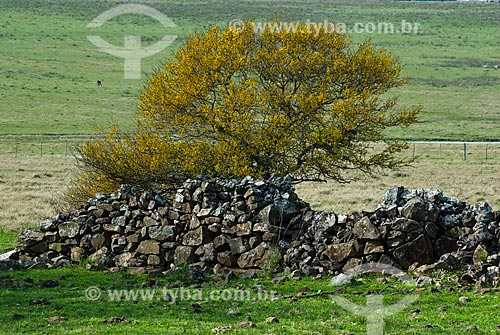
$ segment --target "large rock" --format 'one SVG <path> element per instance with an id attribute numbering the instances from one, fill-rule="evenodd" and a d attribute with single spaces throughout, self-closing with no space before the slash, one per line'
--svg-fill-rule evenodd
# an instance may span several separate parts
<path id="1" fill-rule="evenodd" d="M 216 254 L 215 250 L 214 245 L 213 243 L 208 243 L 203 245 L 196 249 L 195 253 L 199 258 L 201 262 L 206 262 L 213 263 L 216 258 Z"/>
<path id="2" fill-rule="evenodd" d="M 364 247 L 357 240 L 353 240 L 348 242 L 328 245 L 325 251 L 326 256 L 333 262 L 337 263 L 341 263 L 352 257 L 360 256 Z"/>
<path id="3" fill-rule="evenodd" d="M 215 237 L 213 241 L 214 246 L 217 251 L 226 251 L 230 249 L 229 242 L 229 241 L 231 238 L 227 235 L 222 234 Z"/>
<path id="4" fill-rule="evenodd" d="M 263 268 L 265 267 L 269 260 L 269 254 L 268 245 L 265 243 L 260 243 L 257 247 L 242 254 L 239 256 L 237 263 L 240 268 L 256 268 L 254 267 Z"/>
<path id="5" fill-rule="evenodd" d="M 133 267 L 142 266 L 141 262 L 138 262 L 139 256 L 140 255 L 135 252 L 125 252 L 115 257 L 115 260 L 116 266 L 121 267 Z"/>
<path id="6" fill-rule="evenodd" d="M 71 261 L 75 263 L 79 263 L 83 260 L 85 251 L 83 248 L 79 247 L 75 247 L 71 248 L 70 256 Z"/>
<path id="7" fill-rule="evenodd" d="M 77 236 L 79 232 L 80 226 L 79 222 L 73 221 L 69 221 L 63 223 L 59 225 L 59 235 L 62 237 L 73 238 Z"/>
<path id="8" fill-rule="evenodd" d="M 96 251 L 98 250 L 105 245 L 106 241 L 106 238 L 104 234 L 100 233 L 92 236 L 91 240 L 91 244 L 94 250 Z"/>
<path id="9" fill-rule="evenodd" d="M 481 269 L 482 267 L 486 262 L 489 255 L 487 250 L 486 249 L 483 245 L 479 244 L 474 251 L 473 256 L 473 263 L 476 268 Z"/>
<path id="10" fill-rule="evenodd" d="M 113 217 L 111 221 L 112 224 L 117 226 L 121 226 L 122 227 L 126 225 L 127 221 L 126 217 L 124 216 L 116 216 L 118 217 Z"/>
<path id="11" fill-rule="evenodd" d="M 394 221 L 391 226 L 391 229 L 406 233 L 407 234 L 411 236 L 415 236 L 415 237 L 423 233 L 425 228 L 425 223 L 415 221 L 415 220 L 404 217 L 403 218 L 399 218 Z"/>
<path id="12" fill-rule="evenodd" d="M 47 251 L 48 249 L 48 244 L 44 241 L 42 241 L 38 243 L 31 246 L 30 249 L 31 252 L 37 254 L 41 254 Z"/>
<path id="13" fill-rule="evenodd" d="M 281 198 L 276 200 L 271 204 L 262 209 L 259 214 L 258 217 L 259 222 L 268 223 L 272 225 L 281 226 L 287 226 L 292 218 L 299 213 L 300 209 L 296 203 L 289 200 Z"/>
<path id="14" fill-rule="evenodd" d="M 229 251 L 222 251 L 224 252 L 219 252 L 217 255 L 217 261 L 222 265 L 228 267 L 233 267 L 235 266 L 238 258 Z"/>
<path id="15" fill-rule="evenodd" d="M 346 217 L 341 215 L 332 214 L 322 211 L 319 212 L 315 211 L 307 211 L 303 218 L 304 221 L 309 223 L 307 229 L 308 234 L 314 237 L 315 240 L 320 241 L 326 240 L 334 235 L 340 228 L 340 224 L 344 224 L 346 220 Z"/>
<path id="16" fill-rule="evenodd" d="M 40 230 L 43 232 L 56 230 L 56 223 L 55 221 L 51 219 L 46 219 L 48 220 L 41 221 L 39 224 Z"/>
<path id="17" fill-rule="evenodd" d="M 403 245 L 394 250 L 393 255 L 396 260 L 403 268 L 407 268 L 411 265 L 416 262 L 420 264 L 428 264 L 432 263 L 434 257 L 433 246 L 429 239 L 423 233 L 415 239 L 410 242 Z"/>
<path id="18" fill-rule="evenodd" d="M 393 186 L 385 193 L 383 201 L 383 205 L 388 206 L 395 205 L 400 206 L 402 203 L 402 194 L 404 193 L 405 189 L 404 187 L 400 186 Z"/>
<path id="19" fill-rule="evenodd" d="M 250 248 L 248 244 L 240 237 L 236 238 L 235 238 L 228 240 L 231 252 L 235 255 L 237 255 L 247 251 Z"/>
<path id="20" fill-rule="evenodd" d="M 24 246 L 31 246 L 43 241 L 44 237 L 44 233 L 35 231 L 31 229 L 25 229 L 19 236 L 19 243 Z"/>
<path id="21" fill-rule="evenodd" d="M 168 225 L 166 226 L 150 226 L 148 229 L 148 233 L 150 238 L 160 242 L 167 241 L 171 241 L 169 242 L 175 241 L 175 226 Z"/>
<path id="22" fill-rule="evenodd" d="M 107 268 L 113 265 L 112 252 L 107 247 L 103 247 L 97 251 L 89 256 L 88 259 L 89 263 L 92 264 L 96 265 L 98 268 L 102 269 Z"/>
<path id="23" fill-rule="evenodd" d="M 244 222 L 246 223 L 237 224 L 236 227 L 236 235 L 239 236 L 247 236 L 251 234 L 252 232 L 252 223 L 250 222 Z"/>
<path id="24" fill-rule="evenodd" d="M 354 224 L 353 233 L 359 238 L 363 239 L 376 240 L 380 238 L 380 233 L 377 227 L 371 222 L 370 218 L 366 217 L 364 217 L 358 221 Z"/>
<path id="25" fill-rule="evenodd" d="M 401 212 L 402 216 L 411 219 L 418 221 L 424 221 L 427 219 L 428 205 L 421 197 L 415 197 L 411 199 L 402 207 Z"/>
<path id="26" fill-rule="evenodd" d="M 2 254 L 0 254 L 0 261 L 11 260 L 16 259 L 18 255 L 18 251 L 15 249 L 13 250 L 12 250 Z"/>
<path id="27" fill-rule="evenodd" d="M 365 244 L 364 250 L 363 254 L 366 255 L 378 253 L 383 253 L 385 250 L 383 243 L 380 241 L 367 241 Z"/>
<path id="28" fill-rule="evenodd" d="M 179 246 L 175 249 L 174 258 L 174 264 L 178 266 L 183 264 L 189 262 L 193 261 L 194 257 L 194 250 L 192 247 L 188 246 Z"/>
<path id="29" fill-rule="evenodd" d="M 159 254 L 160 250 L 159 244 L 157 241 L 151 240 L 143 240 L 139 245 L 137 249 L 137 252 L 143 254 Z"/>
<path id="30" fill-rule="evenodd" d="M 203 225 L 194 230 L 188 231 L 184 236 L 182 241 L 184 245 L 191 246 L 199 246 L 206 242 L 207 242 L 207 236 L 208 238 L 207 230 L 206 226 Z"/>

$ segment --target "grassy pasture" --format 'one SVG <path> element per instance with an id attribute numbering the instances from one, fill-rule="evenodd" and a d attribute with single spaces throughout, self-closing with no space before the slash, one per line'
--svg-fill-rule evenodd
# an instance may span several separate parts
<path id="1" fill-rule="evenodd" d="M 381 201 L 386 190 L 393 185 L 402 185 L 409 188 L 440 188 L 446 195 L 456 197 L 472 203 L 487 201 L 496 209 L 500 208 L 500 180 L 498 174 L 500 167 L 500 145 L 488 145 L 486 157 L 486 145 L 467 145 L 467 160 L 463 161 L 463 146 L 458 144 L 441 145 L 415 145 L 415 164 L 397 171 L 385 171 L 375 178 L 364 177 L 357 181 L 349 184 L 325 183 L 306 183 L 295 186 L 300 197 L 311 204 L 312 209 L 348 214 L 354 211 L 373 210 Z M 0 195 L 0 231 L 18 231 L 26 227 L 35 226 L 40 221 L 56 214 L 54 206 L 58 204 L 58 195 L 63 193 L 75 171 L 73 156 L 64 156 L 65 146 L 63 141 L 55 145 L 44 144 L 45 152 L 56 152 L 39 156 L 40 146 L 36 143 L 20 145 L 20 155 L 15 157 L 10 146 L 11 153 L 0 155 L 0 184 L 2 188 Z M 413 157 L 413 146 L 404 154 Z"/>
<path id="2" fill-rule="evenodd" d="M 392 50 L 402 63 L 405 76 L 411 77 L 410 84 L 390 93 L 400 95 L 401 106 L 419 104 L 424 107 L 419 122 L 408 129 L 393 129 L 386 136 L 415 140 L 499 141 L 500 130 L 496 123 L 500 116 L 500 68 L 500 47 L 497 36 L 500 23 L 500 4 L 390 1 L 318 0 L 307 1 L 289 0 L 205 0 L 184 1 L 135 0 L 158 9 L 172 19 L 178 27 L 163 30 L 157 22 L 146 17 L 127 15 L 115 18 L 96 30 L 85 27 L 93 18 L 124 1 L 100 0 L 0 0 L 0 253 L 15 247 L 17 232 L 55 214 L 54 206 L 75 171 L 71 147 L 96 126 L 105 126 L 115 118 L 124 129 L 132 129 L 136 101 L 145 79 L 155 66 L 168 59 L 188 36 L 212 25 L 226 26 L 234 19 L 262 21 L 278 18 L 284 21 L 342 22 L 351 28 L 354 23 L 391 22 L 397 27 L 402 20 L 419 24 L 418 34 L 353 34 L 356 43 L 370 37 L 375 45 Z M 104 289 L 142 288 L 150 278 L 119 273 L 92 273 L 79 267 L 68 269 L 0 272 L 0 334 L 83 334 L 210 334 L 213 327 L 232 326 L 231 334 L 365 334 L 367 321 L 334 305 L 329 296 L 306 299 L 269 301 L 209 301 L 201 303 L 202 313 L 196 314 L 188 310 L 193 301 L 182 301 L 175 306 L 163 301 L 112 302 L 105 298 L 94 303 L 85 298 L 85 288 L 96 285 Z M 397 171 L 385 172 L 376 178 L 365 178 L 350 184 L 306 184 L 297 186 L 297 193 L 314 208 L 341 213 L 374 209 L 391 184 L 415 188 L 440 188 L 448 195 L 471 202 L 487 201 L 496 209 L 500 207 L 499 190 L 500 146 L 488 146 L 488 160 L 484 145 L 469 146 L 467 160 L 463 160 L 461 146 L 419 146 L 414 150 L 417 160 L 413 166 Z M 458 288 L 453 274 L 435 279 L 445 284 L 440 291 L 426 289 L 412 307 L 386 319 L 385 334 L 465 334 L 473 324 L 484 334 L 494 334 L 498 328 L 498 289 L 482 294 Z M 114 45 L 123 45 L 124 35 L 140 35 L 144 46 L 154 44 L 165 34 L 178 36 L 176 42 L 161 53 L 142 60 L 143 80 L 123 79 L 123 60 L 100 51 L 87 40 L 87 35 L 99 35 Z M 332 290 L 327 278 L 316 281 L 310 278 L 273 285 L 267 277 L 251 280 L 237 280 L 225 285 L 213 283 L 202 289 L 205 295 L 223 289 L 250 288 L 257 283 L 285 295 L 295 295 L 306 286 L 313 292 Z M 345 288 L 343 295 L 362 306 L 368 293 L 383 292 L 390 304 L 410 290 L 396 283 L 384 286 L 370 278 L 364 278 Z M 243 329 L 235 324 L 248 316 L 257 324 L 257 328 Z M 125 317 L 133 323 L 105 324 L 102 320 L 111 317 Z M 39 281 L 58 278 L 59 287 L 42 288 Z M 178 276 L 159 278 L 159 287 L 170 284 Z M 460 295 L 467 295 L 471 302 L 463 306 L 456 303 Z M 279 323 L 269 325 L 262 320 L 269 316 L 278 316 Z M 55 323 L 46 320 L 54 315 L 68 318 Z M 32 299 L 46 299 L 50 304 L 29 304 Z M 242 310 L 239 316 L 227 315 L 230 309 Z M 102 79 L 104 86 L 97 89 L 95 81 Z M 414 155 L 412 148 L 404 154 Z"/>
<path id="3" fill-rule="evenodd" d="M 262 22 L 275 18 L 288 22 L 299 20 L 311 22 L 340 22 L 352 29 L 355 23 L 366 24 L 384 22 L 392 23 L 399 30 L 402 21 L 418 25 L 418 33 L 403 34 L 363 33 L 353 35 L 354 42 L 370 38 L 377 46 L 389 49 L 395 53 L 403 65 L 404 75 L 411 78 L 410 84 L 394 92 L 401 96 L 402 105 L 420 104 L 424 108 L 419 123 L 409 129 L 390 131 L 387 136 L 412 139 L 487 140 L 500 139 L 500 129 L 493 124 L 500 114 L 499 106 L 500 69 L 494 69 L 494 65 L 500 65 L 500 48 L 496 37 L 500 20 L 500 6 L 495 3 L 458 3 L 381 1 L 359 2 L 350 0 L 336 1 L 249 1 L 136 1 L 153 7 L 170 17 L 177 27 L 165 29 L 156 21 L 145 16 L 127 15 L 117 17 L 107 22 L 100 28 L 90 29 L 85 26 L 98 15 L 120 3 L 115 1 L 39 0 L 3 0 L 0 4 L 0 78 L 0 135 L 13 134 L 90 134 L 94 126 L 104 126 L 115 117 L 125 129 L 130 129 L 137 97 L 147 75 L 162 62 L 169 59 L 182 42 L 193 33 L 203 31 L 210 25 L 227 26 L 232 19 L 251 20 Z M 142 35 L 143 46 L 153 44 L 166 34 L 178 36 L 176 42 L 159 54 L 143 59 L 142 68 L 144 75 L 142 80 L 127 80 L 123 78 L 123 60 L 102 52 L 87 40 L 86 35 L 97 35 L 116 45 L 123 45 L 124 35 Z M 105 86 L 98 88 L 94 84 L 99 78 Z"/>
<path id="4" fill-rule="evenodd" d="M 256 279 L 236 279 L 224 284 L 209 279 L 208 285 L 198 288 L 186 288 L 192 295 L 178 296 L 176 305 L 163 299 L 162 289 L 175 281 L 183 278 L 182 272 L 161 278 L 151 278 L 139 275 L 132 276 L 124 273 L 89 272 L 80 267 L 70 269 L 15 271 L 0 274 L 0 303 L 4 307 L 0 315 L 0 334 L 85 334 L 213 334 L 212 329 L 225 326 L 230 328 L 229 334 L 366 334 L 366 320 L 343 309 L 327 294 L 306 298 L 302 297 L 322 291 L 332 292 L 360 306 L 366 306 L 367 296 L 371 294 L 383 294 L 385 304 L 394 304 L 407 295 L 417 295 L 417 300 L 409 307 L 385 318 L 384 334 L 443 334 L 460 335 L 470 333 L 466 329 L 475 325 L 480 334 L 496 334 L 498 324 L 497 314 L 499 294 L 498 290 L 483 293 L 471 292 L 466 288 L 457 287 L 457 278 L 453 275 L 445 277 L 437 273 L 434 279 L 441 283 L 441 290 L 428 288 L 418 290 L 388 277 L 386 283 L 378 281 L 372 276 L 360 277 L 352 283 L 341 288 L 330 286 L 328 277 L 318 280 L 303 277 L 300 281 L 289 280 L 282 284 L 272 284 L 270 278 L 264 276 Z M 155 292 L 150 299 L 147 294 L 131 300 L 113 301 L 108 294 L 115 290 L 130 290 Z M 88 287 L 98 287 L 102 297 L 94 302 L 85 297 Z M 264 293 L 260 296 L 252 289 L 256 284 L 278 300 L 265 299 Z M 236 325 L 247 317 L 256 325 L 252 328 L 242 328 Z M 248 292 L 249 299 L 241 299 L 235 292 L 241 291 Z M 49 280 L 57 281 L 56 286 L 47 288 L 42 285 Z M 111 318 L 121 318 L 129 322 L 106 323 Z M 265 319 L 273 315 L 279 322 L 266 324 Z M 464 304 L 457 303 L 461 295 L 470 299 Z M 194 303 L 201 307 L 198 313 L 194 313 L 191 308 Z"/>

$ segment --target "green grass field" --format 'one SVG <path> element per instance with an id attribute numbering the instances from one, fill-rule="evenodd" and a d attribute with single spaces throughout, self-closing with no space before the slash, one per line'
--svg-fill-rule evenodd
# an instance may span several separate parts
<path id="1" fill-rule="evenodd" d="M 42 0 L 3 0 L 0 4 L 0 116 L 0 135 L 49 134 L 90 134 L 94 126 L 106 126 L 111 119 L 117 118 L 126 129 L 131 126 L 137 98 L 145 79 L 154 67 L 169 59 L 182 42 L 193 33 L 204 31 L 210 25 L 226 26 L 234 19 L 262 22 L 275 18 L 288 22 L 300 20 L 308 22 L 340 22 L 350 29 L 357 23 L 368 25 L 388 22 L 399 29 L 403 20 L 412 25 L 419 24 L 417 33 L 402 34 L 362 33 L 352 35 L 355 42 L 370 38 L 375 45 L 393 51 L 401 61 L 405 76 L 412 78 L 409 85 L 393 93 L 400 94 L 402 105 L 420 104 L 423 108 L 419 123 L 407 130 L 393 130 L 387 136 L 411 139 L 481 140 L 500 140 L 500 131 L 494 122 L 500 114 L 499 106 L 500 70 L 494 67 L 500 65 L 500 47 L 496 36 L 500 19 L 500 6 L 495 3 L 458 3 L 379 1 L 361 2 L 351 1 L 187 1 L 135 1 L 154 7 L 170 18 L 178 27 L 165 29 L 153 19 L 143 16 L 125 15 L 112 19 L 99 28 L 87 29 L 86 25 L 98 15 L 119 3 L 114 1 Z M 97 35 L 116 45 L 123 45 L 124 35 L 141 35 L 144 47 L 154 43 L 164 35 L 178 35 L 177 40 L 162 52 L 142 61 L 143 80 L 123 79 L 123 59 L 102 52 L 87 40 L 87 35 Z M 98 89 L 94 83 L 102 79 L 103 87 Z"/>
<path id="2" fill-rule="evenodd" d="M 148 5 L 167 15 L 178 27 L 165 29 L 156 21 L 145 16 L 125 15 L 112 19 L 99 28 L 86 28 L 87 24 L 100 14 L 125 1 L 97 0 L 0 0 L 0 253 L 15 247 L 17 232 L 22 228 L 35 226 L 41 219 L 54 216 L 54 206 L 75 170 L 71 156 L 73 145 L 92 135 L 94 126 L 105 127 L 115 118 L 124 129 L 132 129 L 137 98 L 146 79 L 155 67 L 168 60 L 188 37 L 213 25 L 225 27 L 234 19 L 261 22 L 270 20 L 344 23 L 350 30 L 357 22 L 366 25 L 388 22 L 400 30 L 402 21 L 418 25 L 418 33 L 358 33 L 351 35 L 355 43 L 370 38 L 376 46 L 391 50 L 400 60 L 409 84 L 390 93 L 400 95 L 401 106 L 422 105 L 419 121 L 408 129 L 392 129 L 386 136 L 415 140 L 500 141 L 500 127 L 496 126 L 500 115 L 500 45 L 498 41 L 500 3 L 478 3 L 330 0 L 227 0 L 181 1 L 137 0 L 132 2 Z M 190 311 L 193 300 L 180 301 L 177 306 L 163 301 L 111 301 L 104 296 L 100 301 L 89 301 L 85 296 L 86 288 L 97 285 L 103 290 L 143 288 L 150 278 L 119 273 L 88 272 L 81 267 L 67 269 L 0 272 L 0 334 L 210 334 L 215 327 L 230 326 L 233 334 L 366 334 L 366 320 L 341 309 L 326 295 L 312 298 L 282 299 L 275 301 L 202 301 L 200 314 Z M 487 161 L 485 145 L 469 147 L 467 161 L 463 161 L 460 147 L 417 146 L 417 160 L 413 167 L 344 185 L 332 183 L 299 185 L 298 194 L 315 208 L 344 214 L 354 210 L 373 209 L 391 185 L 399 184 L 414 188 L 441 188 L 446 194 L 472 202 L 489 201 L 498 210 L 500 148 L 491 144 Z M 475 292 L 457 286 L 455 275 L 436 277 L 444 286 L 439 290 L 427 288 L 412 306 L 386 320 L 385 334 L 466 334 L 469 326 L 477 326 L 480 334 L 496 334 L 498 327 L 499 291 Z M 176 41 L 162 52 L 142 60 L 142 80 L 124 79 L 123 59 L 102 52 L 87 39 L 87 35 L 99 35 L 110 43 L 123 47 L 125 35 L 141 36 L 143 46 L 154 44 L 165 35 L 178 35 Z M 248 289 L 257 284 L 283 295 L 295 295 L 305 287 L 310 288 L 305 294 L 332 290 L 327 278 L 290 280 L 283 285 L 271 284 L 269 277 L 223 283 L 212 282 L 202 289 L 205 295 L 222 290 Z M 368 293 L 384 291 L 389 303 L 414 290 L 395 283 L 384 287 L 373 278 L 364 278 L 345 288 L 343 295 L 363 306 Z M 236 325 L 247 316 L 257 325 L 246 330 Z M 179 278 L 178 274 L 158 279 L 160 288 Z M 102 323 L 110 317 L 124 317 L 132 323 Z M 58 279 L 58 287 L 43 288 L 41 280 Z M 462 294 L 471 298 L 468 304 L 458 305 L 458 299 Z M 277 316 L 279 323 L 264 323 L 268 316 Z M 241 315 L 229 316 L 229 310 L 241 310 Z M 65 317 L 57 322 L 47 321 L 51 317 Z M 103 88 L 95 87 L 96 80 L 103 81 Z"/>
<path id="3" fill-rule="evenodd" d="M 474 326 L 478 329 L 480 334 L 496 334 L 499 321 L 496 317 L 500 295 L 498 290 L 486 292 L 474 292 L 457 284 L 457 276 L 437 274 L 433 279 L 441 284 L 440 289 L 430 286 L 420 289 L 388 277 L 383 281 L 378 281 L 372 276 L 360 277 L 350 284 L 342 287 L 331 286 L 327 277 L 321 279 L 303 278 L 297 281 L 286 276 L 284 284 L 273 284 L 270 277 L 263 276 L 253 279 L 235 279 L 227 283 L 221 283 L 209 277 L 207 283 L 199 287 L 189 287 L 181 272 L 166 277 L 152 278 L 142 275 L 129 275 L 123 272 L 114 273 L 90 272 L 80 267 L 69 269 L 20 271 L 0 273 L 0 302 L 3 310 L 0 314 L 0 334 L 87 334 L 213 334 L 214 328 L 231 327 L 227 334 L 366 334 L 366 321 L 364 317 L 355 315 L 336 304 L 329 293 L 351 301 L 359 306 L 366 306 L 367 295 L 382 294 L 386 305 L 394 304 L 407 295 L 414 295 L 418 299 L 408 307 L 391 316 L 385 316 L 384 334 L 441 334 L 460 335 L 469 333 L 468 328 Z M 88 289 L 96 290 L 96 286 L 101 294 L 99 300 L 88 300 Z M 161 291 L 177 280 L 183 281 L 185 287 Z M 237 324 L 248 318 L 255 324 L 253 328 L 243 328 Z M 138 293 L 137 297 L 126 299 L 121 290 Z M 176 298 L 176 303 L 172 303 L 172 299 L 166 300 L 163 291 Z M 468 302 L 463 304 L 457 303 L 462 296 L 468 297 Z M 269 317 L 276 317 L 278 322 L 270 323 L 264 321 Z M 199 304 L 198 313 L 193 311 L 193 304 Z M 50 279 L 55 287 L 45 287 Z M 116 323 L 107 323 L 113 317 Z M 314 297 L 320 291 L 324 293 Z M 259 288 L 264 291 L 259 295 Z"/>

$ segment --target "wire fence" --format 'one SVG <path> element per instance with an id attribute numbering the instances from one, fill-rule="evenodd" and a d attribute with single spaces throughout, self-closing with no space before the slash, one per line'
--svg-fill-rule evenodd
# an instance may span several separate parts
<path id="1" fill-rule="evenodd" d="M 500 142 L 450 142 L 430 141 L 426 142 L 421 141 L 417 142 L 409 142 L 409 149 L 405 154 L 417 159 L 426 158 L 424 159 L 447 160 L 476 161 L 500 161 Z"/>
<path id="2" fill-rule="evenodd" d="M 4 136 L 0 137 L 0 155 L 12 157 L 41 156 L 57 156 L 72 157 L 76 152 L 75 147 L 87 140 L 91 140 L 97 136 L 83 135 L 41 135 L 39 136 Z M 500 142 L 467 142 L 420 141 L 416 142 L 409 142 L 409 149 L 402 154 L 416 159 L 455 160 L 480 161 L 500 161 Z"/>
<path id="3" fill-rule="evenodd" d="M 74 155 L 76 147 L 85 141 L 94 139 L 97 136 L 85 135 L 47 135 L 31 136 L 6 136 L 0 137 L 0 155 L 17 157 L 36 156 L 59 156 L 70 157 Z"/>

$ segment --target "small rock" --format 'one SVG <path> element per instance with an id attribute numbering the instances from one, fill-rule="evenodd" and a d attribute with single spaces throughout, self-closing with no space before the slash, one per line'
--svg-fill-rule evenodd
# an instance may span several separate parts
<path id="1" fill-rule="evenodd" d="M 29 304 L 30 306 L 45 305 L 49 305 L 51 304 L 48 300 L 44 299 L 31 299 L 29 300 Z"/>
<path id="2" fill-rule="evenodd" d="M 461 304 L 465 304 L 471 301 L 470 300 L 469 298 L 465 296 L 461 296 L 459 299 L 459 303 Z"/>
<path id="3" fill-rule="evenodd" d="M 212 332 L 216 334 L 220 334 L 225 332 L 229 332 L 231 331 L 231 327 L 229 326 L 223 326 L 221 327 L 217 327 L 212 329 Z"/>
<path id="4" fill-rule="evenodd" d="M 52 280 L 48 279 L 50 280 L 41 280 L 38 282 L 39 284 L 42 288 L 51 288 L 59 286 L 59 282 L 56 280 Z"/>
<path id="5" fill-rule="evenodd" d="M 201 305 L 196 303 L 195 303 L 193 304 L 189 307 L 189 310 L 194 313 L 200 313 L 201 311 Z"/>
<path id="6" fill-rule="evenodd" d="M 300 278 L 300 274 L 301 276 L 300 270 L 295 270 L 291 272 L 291 275 L 292 279 L 297 280 L 301 279 Z"/>
<path id="7" fill-rule="evenodd" d="M 241 313 L 241 311 L 239 310 L 235 310 L 231 309 L 233 310 L 229 310 L 228 314 L 233 316 L 240 315 Z"/>
<path id="8" fill-rule="evenodd" d="M 354 278 L 354 274 L 350 274 L 342 273 L 338 275 L 334 277 L 333 277 L 330 283 L 335 286 L 340 286 L 348 283 Z"/>
<path id="9" fill-rule="evenodd" d="M 379 277 L 381 278 L 377 278 L 376 281 L 377 283 L 382 284 L 387 284 L 388 282 L 388 280 L 384 277 Z"/>
<path id="10" fill-rule="evenodd" d="M 57 323 L 59 322 L 68 320 L 67 317 L 63 316 L 52 316 L 54 317 L 50 317 L 46 319 L 49 322 L 53 323 Z"/>
<path id="11" fill-rule="evenodd" d="M 226 274 L 224 281 L 227 283 L 231 281 L 232 279 L 236 278 L 236 277 L 235 273 L 231 270 Z"/>
<path id="12" fill-rule="evenodd" d="M 271 317 L 267 317 L 265 320 L 266 323 L 277 323 L 279 322 L 278 318 L 277 318 L 273 316 L 269 316 Z"/>
<path id="13" fill-rule="evenodd" d="M 24 318 L 24 315 L 18 314 L 13 314 L 10 319 L 12 321 L 16 321 Z"/>
<path id="14" fill-rule="evenodd" d="M 103 319 L 101 322 L 101 323 L 105 323 L 109 324 L 116 323 L 131 323 L 131 321 L 123 317 L 110 317 L 106 319 Z"/>
<path id="15" fill-rule="evenodd" d="M 276 277 L 271 280 L 272 284 L 282 284 L 288 280 L 288 278 L 284 276 L 279 276 L 281 277 Z"/>
<path id="16" fill-rule="evenodd" d="M 442 312 L 446 311 L 448 308 L 448 306 L 441 306 L 437 308 L 437 311 Z"/>
<path id="17" fill-rule="evenodd" d="M 468 327 L 467 328 L 467 332 L 470 332 L 479 333 L 479 329 L 476 326 L 472 325 Z"/>
<path id="18" fill-rule="evenodd" d="M 432 284 L 432 279 L 430 277 L 426 276 L 422 276 L 418 278 L 416 283 L 417 287 L 422 287 L 427 286 L 431 284 Z"/>
<path id="19" fill-rule="evenodd" d="M 237 326 L 241 328 L 253 328 L 257 326 L 251 321 L 247 320 L 246 320 L 244 320 L 237 323 Z"/>

